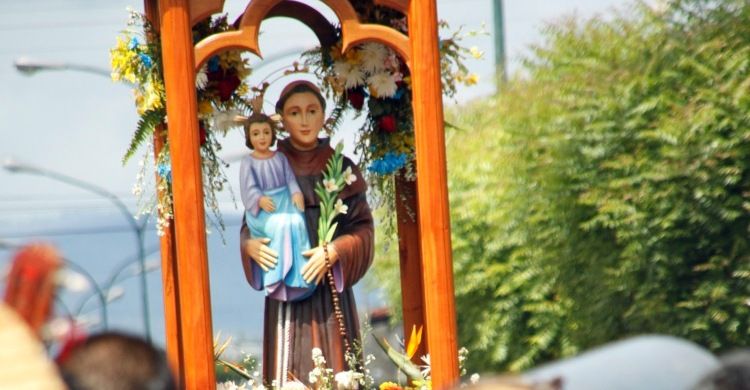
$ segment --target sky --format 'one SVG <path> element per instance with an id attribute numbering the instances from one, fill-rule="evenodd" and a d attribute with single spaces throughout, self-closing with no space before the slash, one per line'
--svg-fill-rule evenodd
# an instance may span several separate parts
<path id="1" fill-rule="evenodd" d="M 129 203 L 135 203 L 131 191 L 138 168 L 137 157 L 124 167 L 120 162 L 137 120 L 130 89 L 99 75 L 72 71 L 49 71 L 27 76 L 16 71 L 12 63 L 21 57 L 48 62 L 84 65 L 107 69 L 109 65 L 109 51 L 127 20 L 126 7 L 142 10 L 142 2 L 133 0 L 31 0 L 24 2 L 0 2 L 0 143 L 0 163 L 10 159 L 54 170 L 98 185 L 120 196 Z M 16 220 L 43 220 L 59 215 L 60 210 L 74 211 L 78 208 L 108 210 L 110 206 L 81 190 L 37 176 L 12 174 L 0 169 L 0 221 L 6 229 Z M 510 72 L 518 69 L 519 58 L 530 44 L 539 42 L 541 29 L 547 23 L 570 14 L 586 17 L 630 4 L 624 0 L 526 0 L 505 2 L 506 45 Z M 454 27 L 463 26 L 468 30 L 479 30 L 484 23 L 490 34 L 467 40 L 466 46 L 477 46 L 486 53 L 484 60 L 467 62 L 471 69 L 482 77 L 478 86 L 460 89 L 458 103 L 493 93 L 492 0 L 438 0 L 438 14 Z M 283 19 L 274 19 L 262 25 L 261 49 L 267 58 L 292 49 L 314 46 L 312 33 L 298 23 Z M 225 156 L 245 150 L 238 132 L 224 141 Z M 228 0 L 225 7 L 232 19 L 242 10 L 245 1 Z M 293 61 L 295 57 L 287 57 L 282 61 L 259 68 L 256 77 Z M 338 134 L 350 143 L 356 124 Z M 231 181 L 238 176 L 234 165 L 227 173 Z"/>
<path id="2" fill-rule="evenodd" d="M 125 85 L 113 83 L 107 76 L 74 71 L 48 71 L 29 76 L 17 72 L 13 64 L 20 58 L 109 69 L 109 52 L 119 32 L 125 28 L 128 15 L 126 7 L 142 10 L 142 0 L 29 0 L 0 2 L 0 150 L 0 164 L 10 160 L 51 170 L 97 185 L 118 196 L 134 211 L 136 202 L 131 192 L 137 174 L 139 155 L 124 167 L 121 160 L 138 120 L 131 92 Z M 11 173 L 0 169 L 0 267 L 10 258 L 10 253 L 1 249 L 3 241 L 17 244 L 45 236 L 45 232 L 94 229 L 115 224 L 125 227 L 125 222 L 108 201 L 77 188 L 38 176 Z M 545 25 L 566 16 L 575 15 L 582 18 L 611 13 L 612 9 L 633 6 L 631 0 L 505 0 L 505 35 L 509 72 L 517 72 L 522 55 L 528 54 L 528 46 L 541 42 L 541 31 Z M 462 25 L 467 30 L 479 30 L 484 25 L 488 33 L 464 41 L 466 47 L 476 46 L 486 53 L 484 61 L 467 60 L 470 70 L 480 75 L 478 86 L 460 89 L 455 101 L 445 100 L 446 105 L 460 104 L 492 94 L 494 87 L 492 0 L 437 0 L 439 18 L 447 20 L 454 29 Z M 298 22 L 276 18 L 263 23 L 260 45 L 265 57 L 270 58 L 294 50 L 300 51 L 315 45 L 313 34 Z M 286 57 L 271 63 L 251 59 L 257 70 L 248 82 L 254 85 L 269 72 L 291 63 L 296 57 Z M 231 157 L 246 151 L 240 131 L 235 131 L 223 140 L 223 156 Z M 347 151 L 353 150 L 353 133 L 359 125 L 347 122 L 333 138 L 345 140 Z M 224 7 L 232 21 L 242 10 L 247 1 L 227 0 Z M 101 237 L 79 235 L 68 249 L 102 241 Z M 235 188 L 238 180 L 238 164 L 232 164 L 226 173 Z M 239 212 L 226 195 L 221 207 L 236 216 Z M 222 256 L 231 257 L 236 244 L 229 241 L 230 249 L 223 249 Z M 283 85 L 274 85 L 268 95 L 275 96 Z M 226 272 L 236 274 L 236 258 Z M 119 239 L 131 240 L 125 228 Z M 152 246 L 156 238 L 151 229 L 149 240 Z M 321 1 L 306 1 L 320 9 Z M 160 305 L 154 304 L 151 309 L 158 312 Z M 333 12 L 323 9 L 329 17 Z"/>

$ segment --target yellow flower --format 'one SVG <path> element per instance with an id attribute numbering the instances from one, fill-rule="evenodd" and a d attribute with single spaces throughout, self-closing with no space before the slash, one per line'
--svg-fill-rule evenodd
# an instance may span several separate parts
<path id="1" fill-rule="evenodd" d="M 385 382 L 381 384 L 380 383 L 379 390 L 402 390 L 401 386 L 393 382 Z"/>
<path id="2" fill-rule="evenodd" d="M 464 84 L 468 86 L 475 85 L 479 80 L 479 76 L 475 73 L 471 73 L 463 79 Z"/>
<path id="3" fill-rule="evenodd" d="M 421 325 L 417 332 L 416 327 L 417 326 L 413 325 L 412 331 L 407 344 L 406 352 L 406 356 L 410 359 L 414 356 L 421 342 L 422 336 L 422 332 L 423 328 Z"/>
<path id="4" fill-rule="evenodd" d="M 432 390 L 431 380 L 416 380 L 412 381 L 413 386 L 414 385 L 416 389 L 421 390 Z"/>
<path id="5" fill-rule="evenodd" d="M 358 50 L 354 49 L 351 49 L 344 53 L 344 59 L 345 57 L 347 63 L 352 64 L 356 64 L 358 65 L 360 61 L 360 54 Z"/>
<path id="6" fill-rule="evenodd" d="M 212 114 L 213 110 L 213 106 L 211 104 L 209 100 L 203 100 L 199 102 L 198 106 L 198 110 L 199 116 L 204 117 L 206 117 Z"/>
<path id="7" fill-rule="evenodd" d="M 476 59 L 479 59 L 483 57 L 484 53 L 483 51 L 479 50 L 480 49 L 476 46 L 472 46 L 469 50 L 470 54 Z"/>

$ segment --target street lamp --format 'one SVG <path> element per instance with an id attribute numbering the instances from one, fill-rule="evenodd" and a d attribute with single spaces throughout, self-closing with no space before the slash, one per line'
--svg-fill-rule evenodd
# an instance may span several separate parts
<path id="1" fill-rule="evenodd" d="M 106 190 L 93 184 L 47 169 L 9 159 L 3 163 L 3 168 L 12 173 L 24 173 L 42 176 L 76 187 L 80 188 L 103 197 L 110 201 L 122 214 L 128 223 L 135 237 L 137 246 L 137 257 L 139 266 L 142 271 L 146 269 L 145 263 L 144 232 L 149 218 L 146 218 L 139 224 L 123 202 L 117 196 Z M 145 335 L 147 340 L 151 341 L 150 316 L 148 298 L 148 291 L 145 272 L 140 272 L 141 293 Z"/>
<path id="2" fill-rule="evenodd" d="M 28 76 L 32 76 L 40 71 L 51 70 L 63 71 L 66 70 L 71 70 L 97 74 L 109 77 L 111 76 L 110 70 L 93 66 L 78 64 L 63 62 L 57 62 L 36 60 L 26 57 L 20 57 L 14 61 L 15 68 L 20 72 Z"/>

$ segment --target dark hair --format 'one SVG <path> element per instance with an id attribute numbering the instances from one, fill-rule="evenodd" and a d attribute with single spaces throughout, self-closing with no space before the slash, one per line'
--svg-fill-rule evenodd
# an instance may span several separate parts
<path id="1" fill-rule="evenodd" d="M 276 104 L 275 109 L 278 114 L 283 114 L 283 108 L 288 98 L 297 93 L 311 93 L 316 96 L 320 103 L 323 111 L 326 109 L 326 102 L 319 89 L 309 82 L 303 80 L 299 80 L 291 83 L 283 90 Z"/>
<path id="2" fill-rule="evenodd" d="M 730 353 L 721 357 L 720 361 L 721 365 L 713 371 L 704 376 L 693 388 L 693 390 L 737 390 L 750 388 L 750 350 L 738 350 Z"/>
<path id="3" fill-rule="evenodd" d="M 245 120 L 243 125 L 244 129 L 245 137 L 245 145 L 251 150 L 255 150 L 250 140 L 250 133 L 249 131 L 252 124 L 259 123 L 268 123 L 271 129 L 272 133 L 271 147 L 273 146 L 277 139 L 277 131 L 275 122 L 268 116 L 264 114 L 259 113 L 255 113 Z"/>
<path id="4" fill-rule="evenodd" d="M 66 359 L 60 363 L 60 369 L 63 379 L 71 390 L 91 390 L 95 389 L 134 390 L 146 389 L 151 390 L 177 390 L 177 384 L 168 364 L 165 353 L 160 349 L 138 337 L 115 332 L 105 332 L 88 338 L 82 343 L 74 348 Z"/>

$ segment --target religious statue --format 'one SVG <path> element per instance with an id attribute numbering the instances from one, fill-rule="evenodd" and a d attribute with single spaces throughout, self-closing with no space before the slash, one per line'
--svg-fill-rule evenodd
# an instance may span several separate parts
<path id="1" fill-rule="evenodd" d="M 270 241 L 266 244 L 278 254 L 279 266 L 261 258 L 258 264 L 263 271 L 254 273 L 251 285 L 258 290 L 265 289 L 266 295 L 273 299 L 284 301 L 292 301 L 304 299 L 312 294 L 316 285 L 305 281 L 302 277 L 301 268 L 307 261 L 301 253 L 310 249 L 310 244 L 304 219 L 304 199 L 289 162 L 283 154 L 269 149 L 276 141 L 275 122 L 268 116 L 262 113 L 262 93 L 253 100 L 253 115 L 243 121 L 247 146 L 252 152 L 242 159 L 240 167 L 240 190 L 245 212 L 245 220 L 253 237 L 267 237 Z"/>
<path id="2" fill-rule="evenodd" d="M 359 324 L 352 286 L 362 278 L 372 262 L 374 249 L 374 235 L 373 220 L 366 196 L 366 185 L 357 166 L 349 158 L 344 158 L 343 167 L 355 175 L 356 179 L 342 190 L 339 196 L 346 208 L 346 212 L 336 217 L 337 229 L 330 243 L 307 250 L 302 254 L 309 259 L 300 269 L 302 280 L 318 285 L 308 298 L 295 301 L 276 300 L 268 295 L 265 302 L 263 361 L 264 383 L 282 386 L 291 376 L 306 383 L 310 371 L 314 368 L 312 354 L 313 348 L 319 349 L 330 368 L 337 372 L 349 370 L 345 357 L 346 347 L 359 338 Z M 318 227 L 320 212 L 320 201 L 314 190 L 316 184 L 322 181 L 322 173 L 329 159 L 334 153 L 327 138 L 318 138 L 324 122 L 325 100 L 317 87 L 311 82 L 299 80 L 290 83 L 282 91 L 276 104 L 276 112 L 281 115 L 284 128 L 289 134 L 289 138 L 278 142 L 278 152 L 285 156 L 291 167 L 304 200 L 304 214 L 309 242 L 319 244 Z M 279 252 L 268 245 L 272 238 L 257 236 L 244 224 L 241 233 L 242 263 L 248 280 L 252 286 L 265 267 L 271 269 L 279 264 Z M 334 306 L 340 307 L 340 318 L 336 316 Z M 333 277 L 325 278 L 330 267 Z"/>

